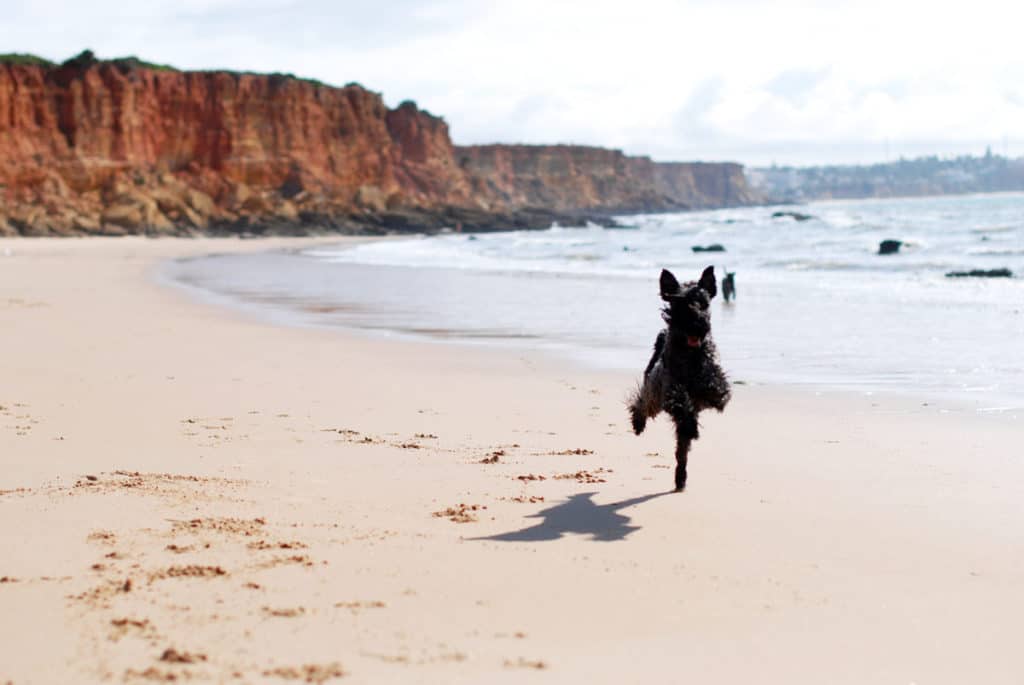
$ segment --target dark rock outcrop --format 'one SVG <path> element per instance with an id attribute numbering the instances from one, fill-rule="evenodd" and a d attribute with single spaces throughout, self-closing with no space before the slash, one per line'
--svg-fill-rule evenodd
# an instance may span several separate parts
<path id="1" fill-rule="evenodd" d="M 772 218 L 791 218 L 798 222 L 802 222 L 810 220 L 814 218 L 813 216 L 794 211 L 777 211 L 772 214 Z"/>
<path id="2" fill-rule="evenodd" d="M 878 255 L 889 255 L 898 253 L 903 243 L 902 241 L 893 239 L 887 239 L 880 242 L 878 250 Z"/>
<path id="3" fill-rule="evenodd" d="M 967 271 L 954 271 L 944 274 L 948 278 L 1013 278 L 1013 272 L 1007 268 L 1000 268 L 990 270 L 974 269 Z"/>

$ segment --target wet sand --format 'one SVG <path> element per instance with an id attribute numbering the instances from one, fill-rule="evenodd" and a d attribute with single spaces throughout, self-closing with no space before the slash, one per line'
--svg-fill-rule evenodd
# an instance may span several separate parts
<path id="1" fill-rule="evenodd" d="M 157 262 L 170 257 L 287 245 L 290 241 L 0 240 L 0 549 L 0 683 L 204 681 L 223 682 L 645 682 L 656 679 L 705 683 L 1018 683 L 1024 673 L 1017 651 L 1024 607 L 1021 424 L 1009 417 L 981 416 L 901 398 L 816 393 L 740 385 L 726 414 L 707 416 L 693 452 L 686 493 L 672 494 L 670 424 L 659 418 L 640 439 L 629 434 L 623 404 L 632 376 L 588 371 L 537 354 L 372 338 L 332 331 L 278 327 L 192 300 L 152 278 Z"/>

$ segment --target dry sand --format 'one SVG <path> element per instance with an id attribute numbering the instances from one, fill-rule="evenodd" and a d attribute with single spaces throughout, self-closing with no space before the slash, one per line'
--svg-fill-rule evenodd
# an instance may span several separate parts
<path id="1" fill-rule="evenodd" d="M 629 434 L 622 403 L 633 377 L 586 370 L 529 353 L 372 339 L 330 331 L 279 328 L 194 301 L 153 281 L 154 264 L 172 256 L 283 245 L 288 242 L 94 240 L 0 242 L 0 684 L 177 681 L 256 682 L 921 683 L 1024 683 L 1024 607 L 1021 424 L 1010 417 L 984 417 L 895 398 L 820 394 L 740 385 L 726 414 L 709 416 L 692 454 L 688 492 L 670 495 L 672 436 L 661 418 L 640 439 Z"/>

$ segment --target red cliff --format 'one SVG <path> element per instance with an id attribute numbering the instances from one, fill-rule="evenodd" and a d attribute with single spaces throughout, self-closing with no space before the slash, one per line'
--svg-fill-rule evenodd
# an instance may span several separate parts
<path id="1" fill-rule="evenodd" d="M 427 228 L 466 221 L 468 227 L 515 225 L 516 212 L 564 212 L 578 210 L 636 211 L 746 204 L 756 200 L 747 188 L 739 165 L 703 164 L 660 164 L 607 149 L 559 146 L 452 146 L 447 123 L 407 102 L 390 111 L 379 95 L 354 84 L 337 88 L 290 76 L 181 71 L 144 64 L 133 59 L 100 61 L 87 52 L 59 66 L 21 61 L 0 62 L 0 233 L 33 235 L 95 233 L 340 229 L 355 230 L 369 226 Z"/>
<path id="2" fill-rule="evenodd" d="M 659 211 L 678 209 L 703 209 L 754 204 L 762 199 L 746 185 L 741 165 L 732 163 L 657 163 L 646 157 L 628 157 L 620 151 L 594 147 L 560 145 L 559 146 L 499 145 L 456 147 L 461 166 L 477 181 L 477 193 L 496 197 L 513 206 L 549 207 L 559 211 L 587 210 L 628 212 Z"/>

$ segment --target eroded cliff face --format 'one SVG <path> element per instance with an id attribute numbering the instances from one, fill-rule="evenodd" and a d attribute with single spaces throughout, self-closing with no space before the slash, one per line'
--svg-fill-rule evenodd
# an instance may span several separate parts
<path id="1" fill-rule="evenodd" d="M 52 69 L 31 65 L 0 65 L 0 184 L 4 184 L 8 219 L 27 233 L 90 231 L 174 231 L 184 226 L 202 230 L 214 225 L 244 225 L 270 221 L 296 222 L 301 211 L 343 218 L 359 208 L 358 191 L 374 200 L 403 192 L 395 171 L 402 159 L 387 127 L 387 110 L 380 96 L 355 85 L 332 88 L 285 76 L 155 70 L 81 58 Z"/>
<path id="2" fill-rule="evenodd" d="M 761 193 L 749 187 L 741 164 L 733 163 L 685 162 L 654 163 L 654 179 L 655 187 L 662 196 L 677 198 L 692 209 L 706 209 L 752 205 L 766 202 L 767 198 Z"/>
<path id="3" fill-rule="evenodd" d="M 580 210 L 648 210 L 745 204 L 754 201 L 738 165 L 664 165 L 599 148 L 556 146 L 452 146 L 447 123 L 407 102 L 389 111 L 380 95 L 354 84 L 337 88 L 288 76 L 150 69 L 134 60 L 99 61 L 85 53 L 62 65 L 0 64 L 0 234 L 159 233 L 338 230 L 356 231 L 367 227 L 421 229 L 451 225 L 479 228 L 549 224 L 553 213 Z"/>
<path id="4" fill-rule="evenodd" d="M 741 165 L 732 163 L 657 163 L 646 157 L 630 157 L 617 150 L 583 146 L 486 145 L 457 147 L 456 152 L 462 166 L 476 183 L 476 192 L 515 206 L 540 206 L 562 211 L 582 210 L 634 212 L 714 208 L 755 204 L 763 199 L 748 187 Z"/>

